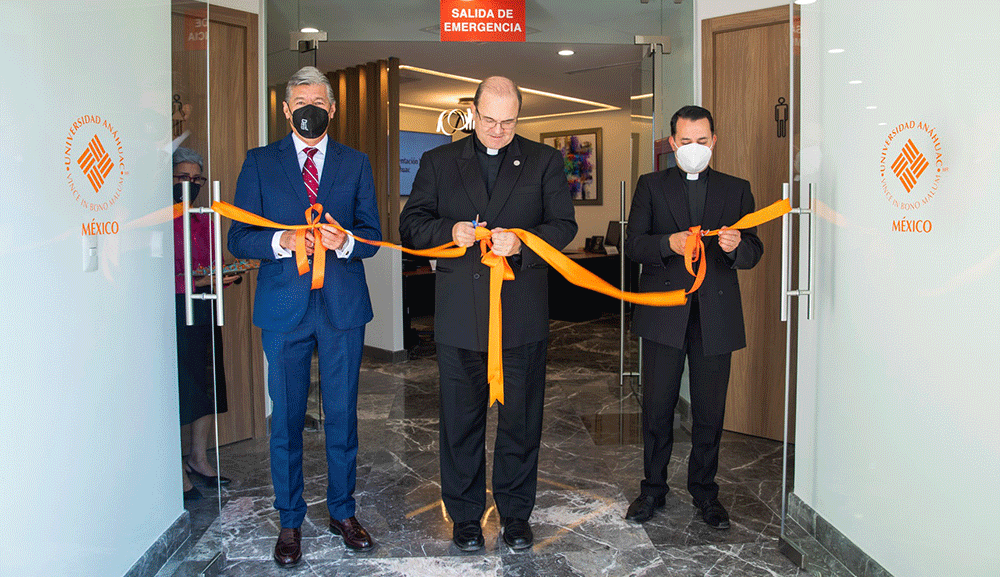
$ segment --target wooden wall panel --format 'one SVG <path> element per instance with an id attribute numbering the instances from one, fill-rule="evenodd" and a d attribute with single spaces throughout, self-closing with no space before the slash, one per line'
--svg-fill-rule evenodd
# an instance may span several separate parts
<path id="1" fill-rule="evenodd" d="M 377 203 L 384 240 L 399 243 L 398 223 L 399 219 L 399 150 L 398 146 L 399 134 L 399 61 L 395 57 L 326 73 L 334 89 L 337 100 L 337 109 L 331 130 L 331 137 L 343 144 L 366 153 L 371 161 L 377 197 Z"/>

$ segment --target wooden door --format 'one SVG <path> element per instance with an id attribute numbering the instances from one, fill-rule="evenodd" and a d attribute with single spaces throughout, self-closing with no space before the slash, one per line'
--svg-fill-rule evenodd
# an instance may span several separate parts
<path id="1" fill-rule="evenodd" d="M 222 201 L 233 203 L 237 179 L 248 149 L 258 146 L 257 15 L 212 5 L 209 15 L 210 155 L 209 179 L 220 181 Z M 225 292 L 223 342 L 228 408 L 217 420 L 220 445 L 266 435 L 264 366 L 259 329 L 252 324 L 252 305 L 256 282 L 256 272 L 250 272 L 241 284 L 229 286 Z M 223 218 L 223 240 L 228 232 L 230 222 Z M 227 262 L 234 257 L 225 250 L 224 258 Z"/>
<path id="2" fill-rule="evenodd" d="M 788 182 L 789 135 L 780 135 L 776 116 L 787 118 L 786 108 L 779 103 L 789 103 L 789 12 L 786 6 L 703 20 L 703 103 L 713 113 L 718 140 L 711 163 L 714 169 L 749 180 L 758 209 L 782 198 L 782 183 Z M 786 328 L 780 319 L 781 226 L 777 220 L 757 228 L 764 247 L 764 257 L 753 270 L 739 272 L 748 346 L 734 354 L 727 402 L 725 429 L 780 440 L 783 432 L 786 341 Z"/>

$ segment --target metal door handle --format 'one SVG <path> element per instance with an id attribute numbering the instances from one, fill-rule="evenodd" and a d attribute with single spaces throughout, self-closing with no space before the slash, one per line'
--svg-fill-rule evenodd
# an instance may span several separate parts
<path id="1" fill-rule="evenodd" d="M 217 326 L 224 326 L 223 289 L 223 266 L 221 236 L 221 215 L 217 212 L 213 211 L 214 236 L 213 241 L 216 280 L 215 284 L 216 316 Z M 221 188 L 220 181 L 213 181 L 212 188 L 212 197 L 214 202 L 221 202 Z"/>
<path id="2" fill-rule="evenodd" d="M 813 184 L 809 183 L 806 193 L 800 193 L 800 206 L 792 209 L 790 213 L 783 215 L 782 220 L 782 255 L 781 278 L 781 322 L 786 322 L 788 318 L 789 298 L 803 296 L 808 299 L 806 317 L 811 321 L 814 311 L 813 284 L 814 273 L 813 268 L 814 259 L 815 215 L 813 204 Z M 790 271 L 791 249 L 790 235 L 791 225 L 790 219 L 792 214 L 803 215 L 809 218 L 805 251 L 807 256 L 806 277 L 806 285 L 797 289 L 791 289 L 789 275 Z M 789 199 L 789 183 L 783 183 L 783 199 Z"/>
<path id="3" fill-rule="evenodd" d="M 184 264 L 183 268 L 184 280 L 185 308 L 185 322 L 187 326 L 193 326 L 193 302 L 191 265 L 192 267 L 191 243 L 190 206 L 190 181 L 181 182 L 182 188 L 182 212 L 183 234 L 183 258 Z"/>
<path id="4" fill-rule="evenodd" d="M 193 300 L 216 300 L 216 324 L 220 327 L 224 325 L 223 299 L 223 277 L 221 231 L 221 215 L 210 208 L 190 208 L 190 182 L 182 182 L 182 211 L 185 295 L 185 321 L 187 326 L 194 325 Z M 213 213 L 212 264 L 214 266 L 215 282 L 214 292 L 210 294 L 200 293 L 192 294 L 192 256 L 190 215 L 194 213 Z M 221 199 L 220 181 L 212 181 L 212 199 L 218 203 Z"/>
<path id="5" fill-rule="evenodd" d="M 790 214 L 785 214 L 782 216 L 781 275 L 781 291 L 780 322 L 787 322 L 788 318 L 789 272 L 789 263 L 790 259 L 789 255 L 790 247 L 789 233 L 790 229 Z M 783 183 L 782 188 L 782 200 L 787 200 L 789 197 L 789 183 Z"/>

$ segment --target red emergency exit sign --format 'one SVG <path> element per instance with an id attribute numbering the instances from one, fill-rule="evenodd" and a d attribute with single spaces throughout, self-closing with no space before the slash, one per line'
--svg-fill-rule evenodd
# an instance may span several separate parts
<path id="1" fill-rule="evenodd" d="M 440 0 L 440 41 L 477 42 L 525 42 L 525 0 Z"/>

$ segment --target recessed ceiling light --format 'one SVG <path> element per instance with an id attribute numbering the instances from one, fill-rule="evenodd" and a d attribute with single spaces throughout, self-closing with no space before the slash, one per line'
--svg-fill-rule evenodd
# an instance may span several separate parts
<path id="1" fill-rule="evenodd" d="M 836 48 L 828 50 L 828 53 L 835 54 L 843 53 L 844 51 L 844 49 L 840 48 Z"/>
<path id="2" fill-rule="evenodd" d="M 815 3 L 816 0 L 795 0 L 794 4 L 801 5 L 806 5 L 810 4 Z"/>
<path id="3" fill-rule="evenodd" d="M 873 106 L 867 106 L 866 109 L 871 110 L 877 109 L 877 106 L 871 105 Z"/>
<path id="4" fill-rule="evenodd" d="M 313 27 L 305 27 L 300 30 L 300 32 L 305 33 L 315 33 L 320 31 L 317 28 Z"/>
<path id="5" fill-rule="evenodd" d="M 559 56 L 570 56 L 575 54 L 576 53 L 572 50 L 568 49 L 558 51 Z"/>
<path id="6" fill-rule="evenodd" d="M 848 84 L 855 85 L 860 84 L 863 82 L 860 80 L 852 80 L 848 82 L 850 83 Z"/>
<path id="7" fill-rule="evenodd" d="M 881 122 L 877 124 L 880 126 L 884 126 L 888 124 L 885 122 Z"/>

